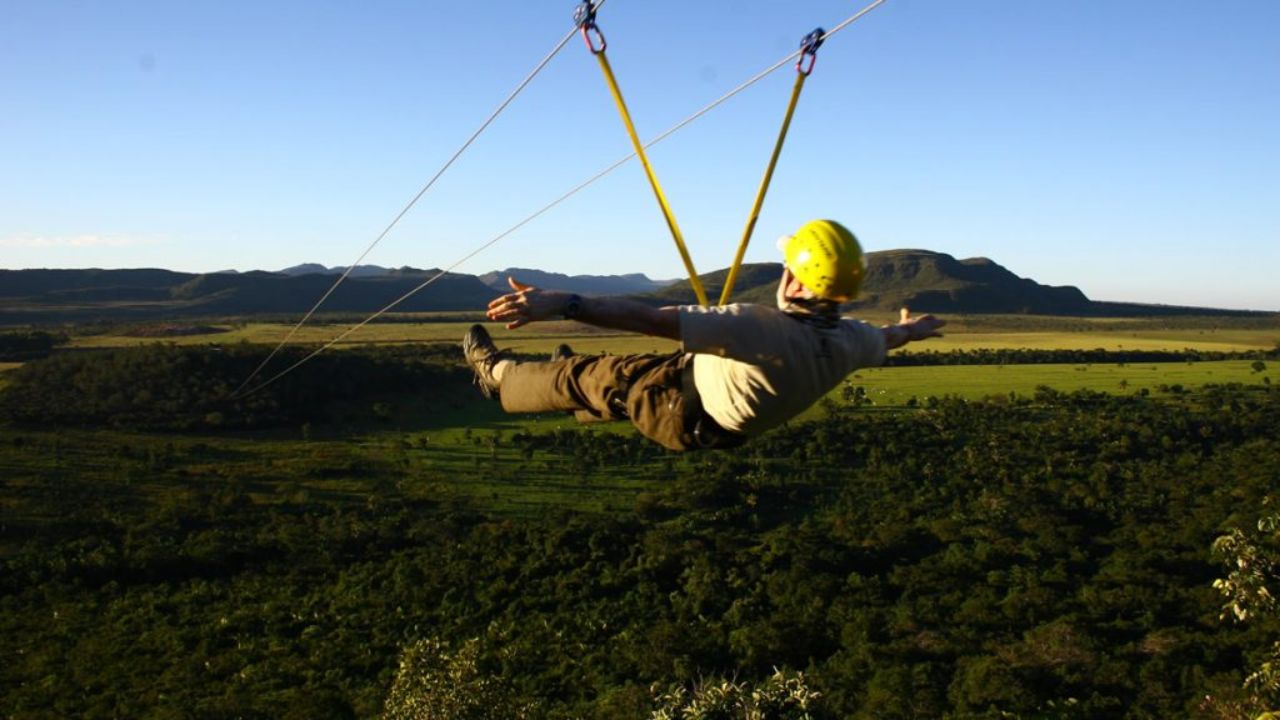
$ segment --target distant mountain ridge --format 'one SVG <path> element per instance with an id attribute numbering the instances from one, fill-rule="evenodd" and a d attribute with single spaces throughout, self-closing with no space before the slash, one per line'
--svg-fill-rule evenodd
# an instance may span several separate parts
<path id="1" fill-rule="evenodd" d="M 261 271 L 197 274 L 157 270 L 0 270 L 0 324 L 48 322 L 149 319 L 183 317 L 305 313 L 334 285 L 335 275 L 314 273 L 295 275 Z M 439 270 L 416 270 L 406 273 L 395 271 L 372 277 L 350 277 L 335 290 L 322 307 L 321 312 L 373 313 L 410 291 Z M 472 275 L 447 273 L 394 308 L 399 312 L 466 311 L 482 308 L 495 293 Z"/>
<path id="2" fill-rule="evenodd" d="M 870 254 L 863 295 L 854 306 L 905 306 L 924 311 L 947 312 L 1004 313 L 1059 315 L 1086 314 L 1090 313 L 1091 301 L 1075 286 L 1047 286 L 1017 275 L 985 257 L 957 260 L 949 255 L 923 250 L 894 250 Z"/>
<path id="3" fill-rule="evenodd" d="M 279 270 L 279 273 L 290 276 L 319 275 L 340 275 L 348 270 L 346 266 L 327 267 L 318 263 L 304 263 Z M 358 265 L 350 269 L 349 277 L 377 277 L 396 273 L 407 274 L 403 272 L 412 269 L 406 268 L 395 270 L 375 265 Z"/>
<path id="4" fill-rule="evenodd" d="M 903 249 L 867 253 L 867 273 L 858 300 L 843 306 L 849 311 L 888 310 L 909 307 L 914 311 L 959 314 L 1027 314 L 1111 317 L 1181 315 L 1269 315 L 1274 313 L 1261 311 L 1228 310 L 1182 306 L 1093 301 L 1075 286 L 1047 286 L 1017 275 L 988 258 L 957 259 L 944 253 L 915 249 Z M 780 263 L 743 264 L 736 281 L 732 301 L 772 304 L 782 267 Z M 688 280 L 682 280 L 647 296 L 651 303 L 682 304 L 697 302 Z M 723 269 L 699 275 L 711 302 L 717 301 L 729 270 Z"/>
<path id="5" fill-rule="evenodd" d="M 1088 314 L 1092 303 L 1079 288 L 1046 286 L 1018 276 L 987 258 L 957 260 L 950 255 L 924 250 L 906 249 L 867 253 L 866 277 L 858 300 L 847 305 L 852 309 L 909 307 L 917 311 L 963 313 L 1014 313 L 1058 315 Z M 780 263 L 744 264 L 735 285 L 734 300 L 753 302 L 772 302 L 781 267 Z M 658 293 L 664 301 L 691 302 L 694 297 L 687 280 Z M 709 296 L 718 297 L 728 272 L 723 270 L 701 276 Z"/>
<path id="6" fill-rule="evenodd" d="M 595 275 L 570 275 L 525 268 L 510 268 L 478 275 L 479 280 L 499 292 L 509 292 L 508 277 L 513 277 L 520 281 L 543 289 L 560 290 L 591 296 L 643 294 L 656 291 L 673 281 L 655 281 L 640 273 L 601 276 Z"/>
<path id="7" fill-rule="evenodd" d="M 301 315 L 329 290 L 344 268 L 330 268 L 317 264 L 302 264 L 277 272 L 254 271 L 195 274 L 158 269 L 0 270 L 0 324 L 278 314 Z M 868 273 L 859 299 L 846 307 L 854 311 L 893 310 L 905 306 L 917 311 L 959 314 L 1027 314 L 1093 316 L 1209 315 L 1269 315 L 1274 313 L 1092 301 L 1075 286 L 1052 287 L 1018 276 L 987 257 L 958 260 L 950 255 L 926 250 L 908 249 L 868 253 Z M 481 311 L 496 294 L 507 290 L 507 275 L 536 286 L 591 295 L 626 295 L 651 304 L 696 303 L 687 280 L 665 284 L 638 273 L 606 276 L 573 276 L 527 268 L 511 268 L 478 276 L 448 272 L 394 309 L 400 312 L 449 311 Z M 370 314 L 410 291 L 440 270 L 358 266 L 326 301 L 319 312 Z M 740 270 L 732 301 L 772 304 L 782 265 L 776 263 L 745 264 Z M 728 271 L 724 269 L 700 276 L 712 302 L 717 300 Z"/>
<path id="8" fill-rule="evenodd" d="M 525 283 L 545 289 L 560 290 L 591 296 L 639 294 L 651 292 L 675 281 L 653 280 L 641 273 L 614 275 L 571 275 L 528 268 L 508 268 L 485 273 L 477 276 L 481 282 L 499 292 L 505 292 L 510 289 L 506 278 L 513 276 Z M 350 278 L 367 278 L 391 275 L 421 275 L 427 272 L 409 267 L 391 269 L 376 265 L 356 265 L 349 273 Z M 282 269 L 279 273 L 293 277 L 309 275 L 340 275 L 348 269 L 340 266 L 328 267 L 318 263 L 304 263 Z"/>
<path id="9" fill-rule="evenodd" d="M 481 282 L 499 292 L 505 292 L 510 289 L 506 278 L 513 276 L 525 283 L 546 289 L 561 290 L 591 296 L 640 294 L 654 291 L 674 281 L 653 280 L 641 273 L 614 275 L 571 275 L 528 268 L 508 268 L 485 273 L 477 276 Z M 409 267 L 392 269 L 376 265 L 358 265 L 350 270 L 349 278 L 370 278 L 391 275 L 423 275 L 427 272 Z M 318 263 L 305 263 L 281 269 L 279 273 L 293 277 L 312 275 L 340 275 L 347 271 L 346 267 L 338 266 L 328 267 Z"/>

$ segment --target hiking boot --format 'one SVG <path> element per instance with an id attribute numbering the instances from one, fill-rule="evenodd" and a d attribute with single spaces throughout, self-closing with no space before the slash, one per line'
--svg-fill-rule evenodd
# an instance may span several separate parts
<path id="1" fill-rule="evenodd" d="M 498 399 L 499 385 L 492 373 L 495 365 L 505 353 L 497 348 L 483 326 L 476 324 L 469 328 L 462 341 L 462 350 L 464 357 L 474 373 L 474 383 L 486 399 Z"/>
<path id="2" fill-rule="evenodd" d="M 556 361 L 568 359 L 575 354 L 571 347 L 567 344 L 562 343 L 554 349 L 550 357 L 551 361 Z"/>

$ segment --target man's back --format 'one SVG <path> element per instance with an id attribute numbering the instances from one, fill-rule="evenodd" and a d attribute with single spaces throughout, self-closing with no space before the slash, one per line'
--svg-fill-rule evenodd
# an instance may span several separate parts
<path id="1" fill-rule="evenodd" d="M 726 430 L 751 435 L 759 434 L 799 414 L 839 384 L 852 370 L 882 364 L 887 349 L 882 331 L 858 320 L 843 318 L 828 327 L 798 319 L 776 309 L 754 304 L 737 304 L 719 307 L 681 306 L 681 338 L 685 352 L 695 353 L 693 377 L 705 411 Z"/>

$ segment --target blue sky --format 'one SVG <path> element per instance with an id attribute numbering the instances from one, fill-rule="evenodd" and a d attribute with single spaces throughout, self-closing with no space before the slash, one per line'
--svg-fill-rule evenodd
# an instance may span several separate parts
<path id="1" fill-rule="evenodd" d="M 821 48 L 747 260 L 776 260 L 773 239 L 814 216 L 842 219 L 871 250 L 913 247 L 991 259 L 1043 283 L 1077 285 L 1095 299 L 1280 310 L 1280 70 L 1280 1 L 1230 0 L 1214 4 L 1177 0 L 890 0 Z M 351 263 L 568 28 L 573 2 L 180 2 L 5 0 L 0 18 L 0 267 L 162 267 L 190 271 L 276 269 L 305 261 L 344 266 Z M 575 39 L 366 259 L 371 264 L 440 268 L 456 260 L 631 151 L 596 64 Z M 870 0 L 705 0 L 699 3 L 609 0 L 599 15 L 613 65 L 642 137 L 652 137 L 790 52 L 809 29 L 839 23 Z M 728 265 L 784 110 L 795 73 L 786 67 L 651 150 L 651 159 L 702 272 Z M 682 275 L 683 270 L 638 163 L 630 163 L 462 266 L 463 273 L 526 265 L 568 273 Z"/>

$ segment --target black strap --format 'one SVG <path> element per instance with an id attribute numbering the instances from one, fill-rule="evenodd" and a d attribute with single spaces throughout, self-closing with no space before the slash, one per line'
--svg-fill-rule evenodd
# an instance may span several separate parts
<path id="1" fill-rule="evenodd" d="M 681 386 L 684 403 L 684 412 L 683 423 L 686 430 L 701 449 L 720 449 L 736 447 L 745 443 L 747 439 L 745 435 L 727 430 L 718 424 L 705 410 L 694 379 L 694 362 L 696 355 L 686 355 L 681 372 Z"/>

